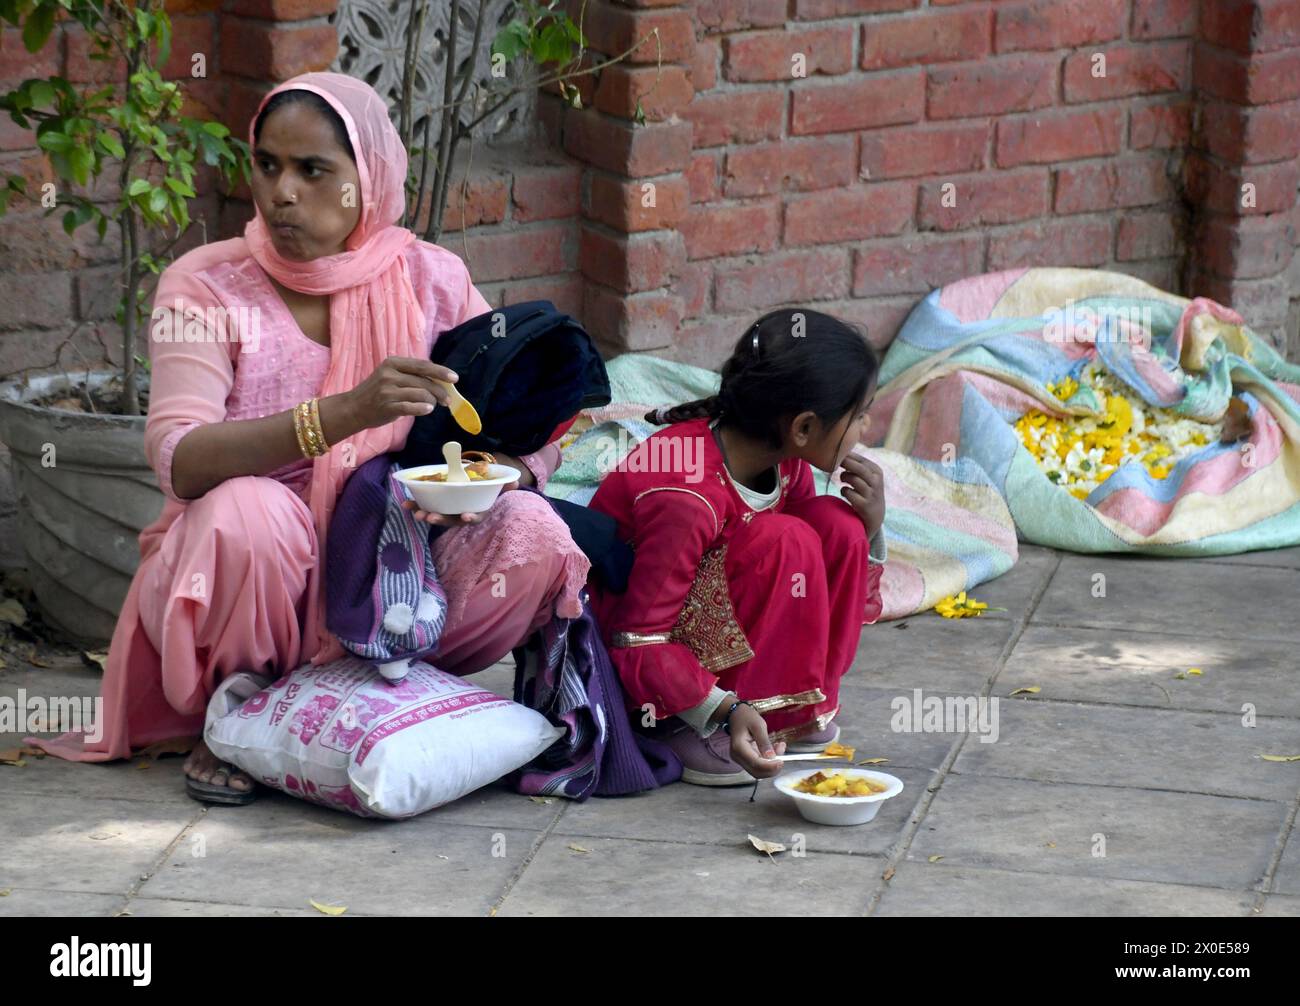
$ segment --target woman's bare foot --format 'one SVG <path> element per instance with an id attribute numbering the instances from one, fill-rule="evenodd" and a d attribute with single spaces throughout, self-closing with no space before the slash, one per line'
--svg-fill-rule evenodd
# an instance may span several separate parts
<path id="1" fill-rule="evenodd" d="M 248 792 L 253 786 L 253 780 L 244 772 L 227 763 L 221 762 L 201 739 L 185 761 L 184 770 L 187 777 L 199 782 L 225 787 L 237 792 Z"/>

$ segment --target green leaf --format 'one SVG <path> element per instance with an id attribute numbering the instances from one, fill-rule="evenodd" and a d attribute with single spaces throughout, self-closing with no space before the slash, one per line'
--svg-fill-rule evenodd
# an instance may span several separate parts
<path id="1" fill-rule="evenodd" d="M 100 241 L 103 241 L 106 235 L 108 220 L 106 216 L 101 213 L 96 220 L 96 230 Z"/>
<path id="2" fill-rule="evenodd" d="M 36 53 L 45 45 L 54 27 L 58 4 L 49 0 L 40 4 L 28 15 L 21 34 L 24 46 L 29 53 Z"/>
<path id="3" fill-rule="evenodd" d="M 73 147 L 68 153 L 68 161 L 74 180 L 80 185 L 88 184 L 95 161 L 95 156 L 90 147 L 80 144 Z"/>
<path id="4" fill-rule="evenodd" d="M 155 214 L 160 216 L 166 211 L 168 204 L 168 198 L 165 189 L 154 187 L 150 194 L 148 205 L 150 211 Z"/>
<path id="5" fill-rule="evenodd" d="M 193 188 L 181 181 L 172 177 L 168 177 L 164 181 L 167 187 L 179 196 L 191 198 L 195 198 L 197 194 Z"/>
<path id="6" fill-rule="evenodd" d="M 120 159 L 125 158 L 125 149 L 117 138 L 111 133 L 101 133 L 96 137 L 96 141 L 102 150 L 109 155 Z"/>
<path id="7" fill-rule="evenodd" d="M 222 138 L 226 137 L 230 134 L 230 130 L 221 123 L 213 121 L 209 121 L 202 124 L 202 130 L 209 135 L 218 138 Z"/>
<path id="8" fill-rule="evenodd" d="M 520 52 L 529 47 L 531 33 L 528 27 L 520 21 L 512 21 L 494 38 L 491 49 L 493 54 L 500 54 L 509 62 L 516 58 Z"/>
<path id="9" fill-rule="evenodd" d="M 70 210 L 63 215 L 62 224 L 64 230 L 70 237 L 74 233 L 76 226 L 75 213 Z"/>
<path id="10" fill-rule="evenodd" d="M 532 54 L 537 63 L 557 62 L 562 63 L 572 58 L 570 40 L 563 27 L 555 22 L 547 24 L 535 38 L 532 47 Z"/>
<path id="11" fill-rule="evenodd" d="M 51 153 L 67 153 L 77 144 L 66 134 L 53 130 L 45 132 L 38 134 L 38 146 Z"/>
<path id="12" fill-rule="evenodd" d="M 56 92 L 54 87 L 49 81 L 39 80 L 31 81 L 28 92 L 33 106 L 46 106 L 54 103 Z"/>
<path id="13" fill-rule="evenodd" d="M 130 197 L 136 197 L 147 191 L 152 190 L 152 185 L 147 179 L 141 178 L 136 178 L 131 181 L 126 193 Z"/>

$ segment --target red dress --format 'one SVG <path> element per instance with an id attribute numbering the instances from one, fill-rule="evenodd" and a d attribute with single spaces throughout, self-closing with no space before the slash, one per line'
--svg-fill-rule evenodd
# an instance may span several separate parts
<path id="1" fill-rule="evenodd" d="M 810 466 L 799 458 L 779 464 L 780 497 L 765 510 L 751 510 L 733 486 L 706 419 L 670 425 L 639 445 L 605 478 L 589 506 L 616 519 L 620 537 L 636 550 L 627 591 L 620 595 L 590 583 L 592 606 L 632 707 L 653 706 L 656 719 L 671 716 L 702 703 L 716 685 L 754 703 L 773 731 L 773 740 L 787 740 L 824 728 L 838 711 L 838 683 L 854 659 L 861 626 L 879 618 L 881 563 L 870 556 L 866 529 L 850 505 L 835 496 L 816 496 Z"/>

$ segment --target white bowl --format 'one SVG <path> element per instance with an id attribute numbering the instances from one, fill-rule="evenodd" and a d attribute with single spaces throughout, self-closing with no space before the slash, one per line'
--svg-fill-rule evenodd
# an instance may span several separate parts
<path id="1" fill-rule="evenodd" d="M 864 824 L 874 819 L 882 802 L 901 793 L 905 785 L 900 779 L 886 773 L 828 765 L 822 768 L 803 770 L 781 775 L 774 781 L 778 790 L 793 798 L 800 813 L 806 820 L 819 824 L 839 826 Z M 800 792 L 794 789 L 795 785 L 819 771 L 831 775 L 837 772 L 853 777 L 864 777 L 887 786 L 884 792 L 862 797 L 830 797 Z"/>
<path id="2" fill-rule="evenodd" d="M 418 477 L 447 472 L 447 464 L 434 464 L 413 467 L 395 472 L 393 477 L 402 482 L 411 494 L 419 508 L 425 511 L 447 515 L 456 515 L 464 513 L 479 513 L 489 510 L 504 486 L 519 479 L 521 473 L 512 467 L 496 464 L 488 465 L 490 478 L 463 483 L 420 481 Z"/>

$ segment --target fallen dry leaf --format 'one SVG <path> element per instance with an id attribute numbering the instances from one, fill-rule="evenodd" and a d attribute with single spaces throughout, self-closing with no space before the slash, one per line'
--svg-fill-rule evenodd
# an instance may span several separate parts
<path id="1" fill-rule="evenodd" d="M 758 851 L 767 854 L 771 859 L 774 853 L 778 853 L 786 851 L 786 847 L 783 843 L 769 842 L 761 839 L 750 833 L 747 837 L 752 846 Z"/>
<path id="2" fill-rule="evenodd" d="M 571 843 L 566 847 L 570 850 L 576 853 L 584 853 L 582 854 L 590 853 L 592 850 L 575 843 Z"/>
<path id="3" fill-rule="evenodd" d="M 895 868 L 889 867 L 882 875 L 882 880 L 889 881 L 895 874 Z"/>
<path id="4" fill-rule="evenodd" d="M 1041 692 L 1041 686 L 1029 686 L 1027 687 L 1018 688 L 1010 692 L 1010 696 L 1014 696 L 1024 694 L 1037 694 Z"/>
<path id="5" fill-rule="evenodd" d="M 0 764 L 19 766 L 20 767 L 26 764 L 22 756 L 25 752 L 25 748 L 16 748 L 12 749 L 0 750 Z"/>
<path id="6" fill-rule="evenodd" d="M 148 769 L 152 766 L 152 762 L 147 760 L 142 760 L 144 761 L 137 762 L 135 766 L 136 770 L 141 770 Z"/>
<path id="7" fill-rule="evenodd" d="M 1300 762 L 1300 754 L 1290 755 L 1284 755 L 1264 754 L 1260 756 L 1262 760 L 1285 763 L 1296 762 Z"/>
<path id="8" fill-rule="evenodd" d="M 329 905 L 320 903 L 309 898 L 309 904 L 323 914 L 330 916 L 342 916 L 347 910 L 346 906 Z"/>
<path id="9" fill-rule="evenodd" d="M 118 836 L 121 833 L 111 832 L 97 832 L 89 834 L 90 840 L 101 841 L 108 840 Z"/>
<path id="10" fill-rule="evenodd" d="M 0 622 L 21 626 L 25 624 L 27 617 L 26 611 L 19 601 L 13 598 L 7 598 L 0 602 Z"/>
<path id="11" fill-rule="evenodd" d="M 856 749 L 836 742 L 829 743 L 822 753 L 824 757 L 851 760 L 854 756 Z"/>
<path id="12" fill-rule="evenodd" d="M 547 805 L 553 803 L 555 798 L 538 796 L 529 796 L 530 801 L 538 804 Z"/>
<path id="13" fill-rule="evenodd" d="M 1220 437 L 1220 444 L 1232 443 L 1243 437 L 1249 436 L 1252 431 L 1252 422 L 1248 407 L 1241 399 L 1234 397 L 1229 399 L 1228 405 L 1224 415 L 1224 423 Z"/>
<path id="14" fill-rule="evenodd" d="M 4 889 L 0 889 L 0 897 L 6 897 L 11 894 L 12 890 L 11 888 L 6 888 Z"/>
<path id="15" fill-rule="evenodd" d="M 935 863 L 943 859 L 945 857 L 942 855 L 933 855 L 928 858 L 928 863 Z"/>
<path id="16" fill-rule="evenodd" d="M 855 763 L 858 765 L 875 765 L 888 763 L 890 760 L 886 758 L 881 758 L 871 758 L 862 760 Z"/>
<path id="17" fill-rule="evenodd" d="M 105 670 L 108 656 L 107 652 L 87 651 L 83 651 L 83 657 L 86 662 L 98 667 L 101 671 Z"/>
<path id="18" fill-rule="evenodd" d="M 1203 672 L 1200 668 L 1190 668 L 1186 673 L 1193 676 L 1202 676 Z"/>

